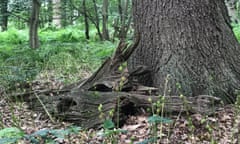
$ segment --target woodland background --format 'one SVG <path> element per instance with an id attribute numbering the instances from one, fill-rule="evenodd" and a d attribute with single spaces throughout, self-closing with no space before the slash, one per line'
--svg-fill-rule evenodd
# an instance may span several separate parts
<path id="1" fill-rule="evenodd" d="M 114 51 L 120 40 L 125 40 L 132 43 L 134 33 L 132 25 L 131 4 L 131 0 L 21 0 L 1 0 L 0 26 L 1 24 L 0 41 L 0 108 L 1 106 L 0 115 L 0 143 L 106 143 L 156 143 L 159 136 L 163 143 L 169 143 L 179 141 L 179 143 L 237 143 L 239 134 L 239 111 L 234 108 L 239 108 L 240 104 L 238 98 L 235 104 L 224 107 L 216 114 L 209 116 L 198 114 L 177 117 L 171 114 L 168 115 L 169 119 L 161 117 L 150 117 L 145 115 L 135 116 L 131 116 L 128 121 L 121 129 L 116 127 L 112 121 L 108 120 L 104 121 L 102 130 L 86 130 L 60 120 L 54 120 L 39 113 L 27 109 L 28 105 L 20 99 L 14 101 L 8 97 L 8 93 L 21 93 L 30 87 L 36 90 L 53 89 L 58 89 L 87 77 L 88 77 L 103 63 L 106 58 L 112 56 Z M 240 41 L 240 10 L 238 1 L 225 1 L 232 21 L 231 26 L 237 39 Z M 101 111 L 101 104 L 96 111 Z M 173 130 L 170 135 L 170 129 Z"/>

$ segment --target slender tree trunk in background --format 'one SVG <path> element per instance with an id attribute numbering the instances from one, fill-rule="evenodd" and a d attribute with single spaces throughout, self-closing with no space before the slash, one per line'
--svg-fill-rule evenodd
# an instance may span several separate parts
<path id="1" fill-rule="evenodd" d="M 39 0 L 32 0 L 32 12 L 30 20 L 30 29 L 29 33 L 30 45 L 31 48 L 35 49 L 39 47 L 38 29 L 39 21 L 39 16 L 40 8 L 41 4 Z"/>
<path id="2" fill-rule="evenodd" d="M 102 19 L 103 17 L 102 22 L 102 35 L 104 40 L 110 40 L 109 36 L 108 27 L 108 11 L 109 1 L 107 0 L 103 0 L 102 13 Z"/>
<path id="3" fill-rule="evenodd" d="M 113 26 L 115 30 L 114 35 L 115 36 L 116 34 L 118 38 L 124 40 L 126 39 L 128 31 L 129 30 L 132 19 L 132 17 L 133 16 L 129 15 L 129 7 L 130 1 L 128 0 L 118 0 L 118 8 L 119 16 L 119 20 L 117 20 Z M 119 21 L 121 22 L 118 22 Z"/>
<path id="4" fill-rule="evenodd" d="M 67 0 L 62 0 L 61 5 L 61 12 L 62 10 L 61 15 L 61 23 L 63 27 L 66 27 L 67 25 L 67 20 L 68 22 L 67 17 Z"/>
<path id="5" fill-rule="evenodd" d="M 69 4 L 70 10 L 69 11 L 69 15 L 70 15 L 68 20 L 69 22 L 67 23 L 72 24 L 74 23 L 74 9 L 71 4 Z"/>
<path id="6" fill-rule="evenodd" d="M 129 0 L 125 0 L 123 12 L 123 16 L 122 25 L 120 31 L 120 38 L 122 39 L 126 39 L 128 31 L 130 27 L 130 25 L 132 21 L 132 15 L 129 15 L 128 12 L 130 2 Z"/>
<path id="7" fill-rule="evenodd" d="M 53 19 L 52 20 L 53 26 L 57 26 L 55 27 L 59 28 L 61 27 L 61 0 L 52 0 L 53 10 Z"/>
<path id="8" fill-rule="evenodd" d="M 44 10 L 43 8 L 42 15 L 40 15 L 40 20 L 39 27 L 42 28 L 43 28 L 48 21 L 48 12 L 45 8 Z M 48 7 L 48 2 L 47 1 L 43 1 L 42 4 L 43 7 L 46 8 Z"/>
<path id="9" fill-rule="evenodd" d="M 186 96 L 193 96 L 205 94 L 217 96 L 228 102 L 234 101 L 234 91 L 240 89 L 240 50 L 239 45 L 231 29 L 226 7 L 223 0 L 193 0 L 189 1 L 173 0 L 154 0 L 150 1 L 144 0 L 133 0 L 133 8 L 134 26 L 136 31 L 141 34 L 141 38 L 140 43 L 128 62 L 129 69 L 130 71 L 140 65 L 149 66 L 151 73 L 137 79 L 144 84 L 159 87 L 160 93 L 168 95 L 178 95 L 182 94 Z"/>
<path id="10" fill-rule="evenodd" d="M 123 20 L 123 15 L 122 4 L 122 0 L 118 0 L 118 9 L 120 18 L 120 22 L 124 21 Z"/>
<path id="11" fill-rule="evenodd" d="M 97 30 L 97 32 L 99 36 L 100 40 L 103 40 L 103 38 L 100 28 L 100 22 L 99 18 L 97 5 L 96 0 L 93 0 L 94 9 L 95 17 L 95 23 L 94 23 Z"/>
<path id="12" fill-rule="evenodd" d="M 7 9 L 8 5 L 8 0 L 2 0 L 1 5 L 1 25 L 2 31 L 6 31 L 8 26 L 8 13 Z"/>
<path id="13" fill-rule="evenodd" d="M 90 39 L 89 32 L 89 24 L 87 14 L 86 4 L 86 0 L 83 0 L 83 6 L 84 16 L 85 30 L 85 35 L 86 39 L 90 40 L 88 39 Z"/>
<path id="14" fill-rule="evenodd" d="M 48 9 L 47 7 L 48 12 L 48 16 L 47 14 L 48 20 L 48 26 L 52 26 L 53 20 L 53 5 L 52 0 L 47 1 L 49 2 L 48 5 Z"/>

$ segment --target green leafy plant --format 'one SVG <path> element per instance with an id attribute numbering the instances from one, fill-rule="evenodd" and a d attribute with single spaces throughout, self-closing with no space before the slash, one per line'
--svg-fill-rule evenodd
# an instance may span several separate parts
<path id="1" fill-rule="evenodd" d="M 117 143 L 118 139 L 118 136 L 119 134 L 127 132 L 128 131 L 120 129 L 117 127 L 116 129 L 114 122 L 108 117 L 113 117 L 114 111 L 114 109 L 110 110 L 108 113 L 109 115 L 107 116 L 102 112 L 103 106 L 101 103 L 98 107 L 98 111 L 100 112 L 99 118 L 104 120 L 103 126 L 103 130 L 98 133 L 98 135 L 102 136 L 103 138 L 104 136 L 104 143 Z"/>
<path id="2" fill-rule="evenodd" d="M 14 127 L 9 127 L 11 128 L 5 128 L 1 130 L 0 131 L 0 142 L 4 144 L 11 143 L 15 143 L 21 138 L 24 136 L 24 132 L 18 128 Z"/>
<path id="3" fill-rule="evenodd" d="M 103 126 L 103 131 L 101 131 L 97 134 L 104 137 L 105 139 L 104 138 L 104 143 L 112 143 L 114 144 L 119 142 L 117 142 L 118 140 L 118 135 L 122 133 L 126 133 L 128 131 L 120 129 L 116 129 L 114 124 L 112 120 L 108 119 L 104 121 Z"/>
<path id="4" fill-rule="evenodd" d="M 65 137 L 66 136 L 70 134 L 71 134 L 75 133 L 74 134 L 78 133 L 81 129 L 80 127 L 72 126 L 66 129 L 43 129 L 36 132 L 30 135 L 25 135 L 27 136 L 23 137 L 31 141 L 31 143 L 38 144 L 40 141 L 41 140 L 49 142 L 53 142 L 56 140 L 54 139 L 63 140 Z"/>
<path id="5" fill-rule="evenodd" d="M 152 143 L 157 143 L 157 141 L 159 138 L 158 136 L 160 136 L 160 141 L 161 140 L 163 128 L 163 124 L 166 123 L 172 123 L 172 120 L 168 118 L 163 117 L 164 112 L 165 100 L 166 95 L 167 91 L 167 87 L 169 79 L 170 76 L 167 76 L 165 84 L 165 87 L 163 96 L 159 95 L 159 99 L 155 102 L 154 103 L 150 97 L 148 100 L 150 104 L 151 102 L 151 107 L 152 117 L 151 115 L 148 119 L 148 123 L 150 124 L 150 138 L 144 141 L 142 142 L 144 143 L 148 143 L 146 142 L 152 141 Z M 160 125 L 160 129 L 158 128 Z M 150 93 L 151 95 L 151 90 Z"/>
<path id="6" fill-rule="evenodd" d="M 41 142 L 49 142 L 56 143 L 56 139 L 59 140 L 63 140 L 67 135 L 74 134 L 78 133 L 81 129 L 80 127 L 72 126 L 66 129 L 44 129 L 37 131 L 32 134 L 26 135 L 23 131 L 18 128 L 15 127 L 5 128 L 1 130 L 0 131 L 0 140 L 1 144 L 11 144 L 18 143 L 16 142 L 23 138 L 28 140 L 32 143 L 34 144 L 38 144 Z"/>

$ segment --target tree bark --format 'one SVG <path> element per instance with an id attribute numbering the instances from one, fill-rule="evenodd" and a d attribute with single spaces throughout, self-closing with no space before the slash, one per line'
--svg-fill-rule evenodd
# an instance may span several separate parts
<path id="1" fill-rule="evenodd" d="M 130 16 L 128 11 L 130 2 L 129 0 L 123 0 L 122 2 L 121 0 L 122 8 L 122 13 L 121 17 L 120 21 L 121 19 L 121 24 L 119 34 L 119 39 L 122 39 L 123 40 L 127 38 L 127 34 L 130 27 L 130 25 L 132 21 L 132 16 L 131 14 Z M 121 11 L 119 8 L 119 12 Z"/>
<path id="2" fill-rule="evenodd" d="M 53 10 L 53 17 L 52 22 L 54 27 L 55 26 L 56 28 L 60 28 L 61 26 L 61 0 L 52 0 Z"/>
<path id="3" fill-rule="evenodd" d="M 48 26 L 51 27 L 53 23 L 53 5 L 52 0 L 49 0 L 48 3 L 47 7 L 48 6 L 47 8 L 48 14 L 47 16 L 48 18 Z"/>
<path id="4" fill-rule="evenodd" d="M 61 25 L 62 27 L 66 27 L 68 23 L 67 14 L 67 2 L 69 1 L 65 0 L 62 0 L 61 3 L 61 12 L 62 10 L 61 15 Z"/>
<path id="5" fill-rule="evenodd" d="M 83 8 L 84 16 L 85 30 L 85 35 L 86 39 L 90 40 L 88 39 L 90 39 L 89 30 L 89 25 L 87 13 L 86 2 L 86 0 L 83 0 Z"/>
<path id="6" fill-rule="evenodd" d="M 34 49 L 38 48 L 40 44 L 39 43 L 38 30 L 39 20 L 39 16 L 40 8 L 41 4 L 39 0 L 32 0 L 32 12 L 30 20 L 30 28 L 29 35 L 30 43 L 30 47 Z"/>
<path id="7" fill-rule="evenodd" d="M 2 0 L 1 5 L 1 25 L 2 31 L 6 31 L 8 26 L 8 13 L 7 9 L 8 5 L 8 0 Z"/>
<path id="8" fill-rule="evenodd" d="M 95 20 L 94 24 L 97 30 L 97 32 L 99 36 L 100 40 L 103 40 L 103 38 L 100 28 L 100 22 L 99 18 L 97 5 L 96 0 L 93 0 L 94 11 L 95 15 Z"/>
<path id="9" fill-rule="evenodd" d="M 178 0 L 164 0 L 160 1 L 156 0 L 151 1 L 141 0 L 133 0 L 134 29 L 140 33 L 142 37 L 138 46 L 128 62 L 128 66 L 130 70 L 135 68 L 140 65 L 150 66 L 151 70 L 150 74 L 137 78 L 140 82 L 146 85 L 158 87 L 162 95 L 165 91 L 167 95 L 176 95 L 183 94 L 187 96 L 192 96 L 208 94 L 220 97 L 226 102 L 230 102 L 234 101 L 234 92 L 240 88 L 240 52 L 239 45 L 231 29 L 224 0 L 209 0 L 211 1 L 199 0 L 184 1 Z"/>
<path id="10" fill-rule="evenodd" d="M 107 0 L 103 0 L 102 13 L 102 35 L 104 40 L 110 40 L 109 36 L 108 27 L 108 9 L 109 1 Z"/>
<path id="11" fill-rule="evenodd" d="M 117 19 L 115 20 L 113 25 L 114 29 L 115 30 L 113 35 L 114 37 L 116 36 L 121 40 L 125 40 L 127 36 L 128 31 L 130 27 L 130 25 L 132 21 L 132 16 L 129 11 L 129 7 L 130 1 L 128 0 L 118 0 L 118 7 L 119 19 Z"/>

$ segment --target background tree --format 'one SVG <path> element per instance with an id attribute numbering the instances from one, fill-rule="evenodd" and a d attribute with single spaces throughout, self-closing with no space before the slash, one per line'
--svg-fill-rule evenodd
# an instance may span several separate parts
<path id="1" fill-rule="evenodd" d="M 41 3 L 39 0 L 32 0 L 32 11 L 30 21 L 30 28 L 29 35 L 30 43 L 30 47 L 35 49 L 39 47 L 38 29 L 39 21 L 39 15 Z"/>
<path id="2" fill-rule="evenodd" d="M 61 0 L 52 0 L 53 10 L 53 17 L 52 21 L 53 25 L 54 26 L 58 28 L 62 27 L 61 26 Z"/>
<path id="3" fill-rule="evenodd" d="M 1 5 L 1 25 L 2 31 L 6 31 L 7 30 L 8 22 L 8 10 L 7 12 L 8 4 L 8 0 L 2 0 Z"/>
<path id="4" fill-rule="evenodd" d="M 40 23 L 39 21 L 40 28 L 49 27 L 52 25 L 53 12 L 52 5 L 52 0 L 41 0 L 42 5 L 39 16 L 40 16 Z"/>
<path id="5" fill-rule="evenodd" d="M 102 11 L 102 35 L 104 40 L 110 40 L 109 36 L 108 27 L 108 13 L 109 1 L 107 0 L 103 0 Z"/>
<path id="6" fill-rule="evenodd" d="M 239 21 L 240 16 L 239 15 L 239 11 L 240 1 L 238 0 L 225 0 L 226 5 L 228 10 L 228 13 L 230 17 L 232 22 L 235 24 L 239 23 L 240 19 Z"/>
<path id="7" fill-rule="evenodd" d="M 62 27 L 66 27 L 67 25 L 67 20 L 68 22 L 67 15 L 67 0 L 61 0 L 61 23 Z"/>
<path id="8" fill-rule="evenodd" d="M 131 6 L 131 4 L 129 0 L 118 0 L 118 4 L 117 2 L 118 8 L 118 15 L 116 19 L 114 21 L 112 27 L 113 25 L 114 31 L 113 37 L 116 37 L 120 39 L 124 39 L 123 40 L 127 38 L 127 34 L 129 29 L 130 29 L 130 25 L 132 21 Z"/>
<path id="9" fill-rule="evenodd" d="M 83 0 L 83 8 L 84 14 L 83 12 L 84 17 L 85 29 L 85 35 L 86 39 L 90 39 L 89 32 L 89 25 L 87 11 L 86 0 Z"/>
<path id="10" fill-rule="evenodd" d="M 15 28 L 22 29 L 23 29 L 29 26 L 29 20 L 31 8 L 31 2 L 33 1 L 25 0 L 13 0 L 9 1 L 9 12 L 8 10 L 9 16 L 9 21 L 17 27 Z"/>
<path id="11" fill-rule="evenodd" d="M 160 92 L 167 95 L 176 95 L 183 94 L 187 96 L 193 96 L 206 94 L 221 97 L 229 102 L 234 100 L 234 92 L 240 88 L 240 57 L 239 59 L 240 52 L 239 45 L 232 31 L 229 23 L 230 21 L 228 16 L 226 7 L 223 0 L 213 0 L 209 1 L 201 0 L 182 1 L 178 0 L 164 0 L 160 1 L 156 0 L 152 1 L 140 0 L 133 0 L 133 8 L 134 26 L 135 30 L 141 34 L 141 40 L 136 50 L 129 61 L 129 69 L 131 70 L 141 65 L 148 66 L 151 71 L 149 74 L 138 78 L 138 80 L 147 85 L 158 87 Z"/>
<path id="12" fill-rule="evenodd" d="M 93 6 L 94 14 L 92 14 L 96 17 L 92 19 L 95 19 L 95 21 L 92 21 L 94 24 L 97 30 L 97 32 L 99 36 L 100 40 L 103 40 L 102 34 L 100 28 L 100 22 L 99 13 L 98 9 L 97 2 L 96 0 L 92 0 L 93 2 Z"/>

